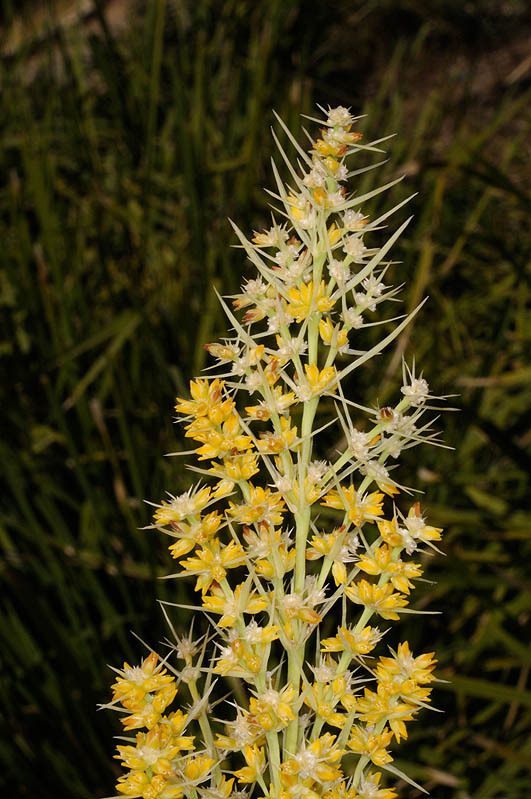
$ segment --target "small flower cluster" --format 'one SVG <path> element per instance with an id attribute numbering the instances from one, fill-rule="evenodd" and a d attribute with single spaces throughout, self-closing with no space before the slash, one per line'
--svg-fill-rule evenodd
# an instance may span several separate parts
<path id="1" fill-rule="evenodd" d="M 408 607 L 415 581 L 423 574 L 419 554 L 437 546 L 442 531 L 427 524 L 416 502 L 403 514 L 395 503 L 403 489 L 392 475 L 392 464 L 404 449 L 437 439 L 424 415 L 432 406 L 427 382 L 404 364 L 402 395 L 394 406 L 372 409 L 355 404 L 344 394 L 344 379 L 389 344 L 417 312 L 398 320 L 371 319 L 378 306 L 396 296 L 398 290 L 383 283 L 391 263 L 385 257 L 407 222 L 378 247 L 371 237 L 403 203 L 372 220 L 359 207 L 392 183 L 360 196 L 348 192 L 346 182 L 372 167 L 348 168 L 349 157 L 378 150 L 379 141 L 363 145 L 350 111 L 341 107 L 326 111 L 321 134 L 305 153 L 283 125 L 300 157 L 301 173 L 296 171 L 279 145 L 293 184 L 285 186 L 275 166 L 277 215 L 270 229 L 254 234 L 251 242 L 235 227 L 240 242 L 259 275 L 245 284 L 230 306 L 220 298 L 235 335 L 206 347 L 216 364 L 212 375 L 191 381 L 189 398 L 179 398 L 175 408 L 195 446 L 200 482 L 182 495 L 169 495 L 156 507 L 153 526 L 171 537 L 170 552 L 180 566 L 176 576 L 193 575 L 199 604 L 214 631 L 216 646 L 208 665 L 204 659 L 210 639 L 178 639 L 172 651 L 184 662 L 172 677 L 152 653 L 138 668 L 125 665 L 114 685 L 113 707 L 121 703 L 126 731 L 147 728 L 117 754 L 128 772 L 117 781 L 119 793 L 143 799 L 257 797 L 272 799 L 395 799 L 395 789 L 383 787 L 382 769 L 412 782 L 392 764 L 391 743 L 407 737 L 407 725 L 429 701 L 435 663 L 433 653 L 413 655 L 406 641 L 380 657 L 373 653 L 387 631 L 373 621 L 396 622 Z M 317 459 L 317 411 L 321 399 L 334 399 L 344 446 L 332 461 Z M 223 676 L 239 687 L 227 704 L 231 717 L 223 721 L 212 715 L 215 683 Z M 367 351 L 350 345 L 364 327 L 390 323 L 395 327 Z M 192 703 L 186 714 L 179 710 L 163 715 L 177 693 L 177 683 L 184 683 Z M 325 620 L 331 636 L 321 637 Z"/>

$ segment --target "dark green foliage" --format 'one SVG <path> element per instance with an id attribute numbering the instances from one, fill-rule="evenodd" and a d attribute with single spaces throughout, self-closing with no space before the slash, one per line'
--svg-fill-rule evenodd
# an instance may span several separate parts
<path id="1" fill-rule="evenodd" d="M 396 763 L 441 799 L 523 799 L 531 794 L 528 760 L 531 755 L 530 619 L 531 321 L 526 143 L 530 130 L 525 74 L 517 67 L 526 57 L 524 4 L 485 2 L 306 2 L 302 0 L 167 2 L 153 0 L 131 15 L 128 27 L 118 34 L 106 21 L 104 3 L 98 1 L 85 23 L 66 28 L 50 15 L 45 36 L 12 48 L 9 27 L 3 31 L 1 127 L 0 260 L 2 435 L 0 691 L 5 729 L 0 739 L 1 778 L 12 796 L 89 797 L 113 793 L 112 736 L 119 728 L 110 714 L 96 714 L 95 705 L 109 697 L 110 664 L 137 659 L 146 651 L 128 632 L 133 630 L 154 647 L 166 634 L 156 598 L 190 601 L 192 586 L 155 579 L 171 569 L 162 539 L 139 529 L 150 521 L 145 503 L 185 488 L 189 478 L 180 459 L 161 456 L 184 447 L 180 429 L 171 427 L 173 398 L 206 363 L 203 345 L 227 330 L 211 286 L 234 293 L 247 269 L 226 219 L 231 216 L 245 232 L 268 223 L 268 199 L 260 187 L 271 185 L 273 107 L 294 131 L 300 131 L 299 113 L 311 113 L 315 103 L 345 104 L 368 115 L 361 127 L 368 136 L 399 135 L 388 144 L 390 162 L 363 177 L 359 192 L 406 172 L 406 180 L 377 202 L 387 207 L 418 190 L 411 204 L 415 217 L 396 251 L 395 283 L 406 282 L 405 303 L 410 309 L 427 293 L 431 300 L 398 344 L 352 382 L 352 394 L 384 405 L 398 391 L 401 352 L 414 356 L 436 394 L 458 393 L 459 413 L 445 415 L 439 423 L 454 451 L 431 448 L 413 449 L 406 459 L 400 480 L 425 489 L 430 522 L 446 527 L 445 558 L 430 559 L 428 578 L 438 581 L 417 590 L 416 606 L 443 611 L 401 631 L 415 650 L 438 651 L 442 679 L 435 702 L 446 714 L 423 713 Z M 402 797 L 417 797 L 418 791 L 403 785 Z"/>

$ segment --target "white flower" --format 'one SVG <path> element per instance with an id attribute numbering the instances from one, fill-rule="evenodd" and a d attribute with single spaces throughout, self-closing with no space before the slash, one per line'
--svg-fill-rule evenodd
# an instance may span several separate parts
<path id="1" fill-rule="evenodd" d="M 356 552 L 359 546 L 359 540 L 358 536 L 354 533 L 349 533 L 346 538 L 343 546 L 340 552 L 340 557 L 343 562 L 353 562 L 356 558 Z"/>
<path id="2" fill-rule="evenodd" d="M 367 217 L 360 212 L 349 209 L 344 213 L 343 218 L 343 226 L 348 230 L 353 232 L 362 230 L 367 222 Z"/>
<path id="3" fill-rule="evenodd" d="M 338 126 L 346 127 L 352 124 L 354 118 L 348 109 L 342 106 L 337 107 L 329 110 L 328 113 L 327 124 L 333 127 Z"/>
<path id="4" fill-rule="evenodd" d="M 276 276 L 288 286 L 292 286 L 299 281 L 308 265 L 308 261 L 303 258 L 299 258 L 286 265 L 282 265 L 275 269 Z"/>
<path id="5" fill-rule="evenodd" d="M 357 796 L 361 799 L 374 799 L 382 794 L 382 789 L 379 783 L 375 778 L 377 775 L 369 773 L 361 780 L 357 790 Z"/>
<path id="6" fill-rule="evenodd" d="M 282 227 L 279 228 L 275 227 L 271 227 L 270 229 L 261 233 L 254 233 L 254 242 L 259 246 L 279 246 L 284 241 L 288 239 L 288 232 Z"/>
<path id="7" fill-rule="evenodd" d="M 334 176 L 336 181 L 340 182 L 345 181 L 348 175 L 348 171 L 347 167 L 343 164 L 340 164 Z"/>
<path id="8" fill-rule="evenodd" d="M 337 192 L 332 192 L 328 194 L 327 200 L 329 208 L 336 208 L 344 204 L 345 199 L 344 195 L 342 191 L 335 191 Z"/>
<path id="9" fill-rule="evenodd" d="M 390 407 L 386 407 L 381 409 L 378 415 L 378 421 L 384 430 L 393 432 L 398 430 L 402 427 L 404 419 L 403 415 L 398 411 Z"/>
<path id="10" fill-rule="evenodd" d="M 427 381 L 422 378 L 412 378 L 411 384 L 402 386 L 401 391 L 409 400 L 411 404 L 416 407 L 424 403 L 429 394 L 429 387 Z"/>
<path id="11" fill-rule="evenodd" d="M 268 332 L 273 333 L 278 333 L 282 325 L 289 327 L 293 322 L 293 318 L 288 316 L 281 307 L 277 307 L 274 313 L 271 313 L 268 319 Z"/>
<path id="12" fill-rule="evenodd" d="M 372 312 L 374 312 L 376 308 L 376 304 L 373 297 L 369 294 L 358 292 L 354 294 L 354 299 L 357 304 L 358 308 L 361 312 L 368 309 Z"/>
<path id="13" fill-rule="evenodd" d="M 268 287 L 262 280 L 261 278 L 257 278 L 259 279 L 250 280 L 243 286 L 241 288 L 244 295 L 250 299 L 254 301 L 262 297 L 266 292 Z"/>
<path id="14" fill-rule="evenodd" d="M 200 666 L 195 666 L 189 665 L 182 670 L 180 674 L 181 681 L 187 684 L 198 680 L 201 674 Z"/>
<path id="15" fill-rule="evenodd" d="M 398 459 L 402 451 L 405 441 L 394 438 L 387 444 L 387 449 L 389 456 L 396 460 Z"/>
<path id="16" fill-rule="evenodd" d="M 370 276 L 362 281 L 362 285 L 366 292 L 371 294 L 375 297 L 380 297 L 383 291 L 386 287 L 384 283 L 379 282 L 378 278 L 373 273 Z"/>
<path id="17" fill-rule="evenodd" d="M 401 534 L 403 545 L 408 555 L 411 555 L 418 547 L 418 545 L 414 538 L 407 531 L 402 528 L 399 528 L 399 533 Z"/>
<path id="18" fill-rule="evenodd" d="M 385 483 L 389 482 L 389 472 L 383 465 L 374 460 L 370 460 L 365 466 L 360 467 L 360 471 L 373 479 L 376 483 Z"/>
<path id="19" fill-rule="evenodd" d="M 305 604 L 300 594 L 296 593 L 291 593 L 285 595 L 280 601 L 286 611 L 290 612 L 294 615 L 305 606 Z"/>
<path id="20" fill-rule="evenodd" d="M 262 386 L 263 380 L 261 375 L 257 371 L 253 371 L 246 377 L 245 383 L 250 392 L 255 392 L 258 388 Z"/>
<path id="21" fill-rule="evenodd" d="M 355 429 L 350 434 L 348 438 L 348 443 L 349 449 L 357 460 L 364 462 L 368 460 L 369 452 L 369 436 L 361 431 Z"/>
<path id="22" fill-rule="evenodd" d="M 176 644 L 175 651 L 178 658 L 183 660 L 187 660 L 193 657 L 196 653 L 200 651 L 200 646 L 203 639 L 201 638 L 195 641 L 191 638 L 191 633 L 187 636 L 176 636 Z"/>
<path id="23" fill-rule="evenodd" d="M 301 218 L 297 220 L 299 226 L 304 229 L 310 229 L 316 225 L 317 216 L 315 211 L 313 208 L 309 208 L 306 212 Z"/>
<path id="24" fill-rule="evenodd" d="M 313 672 L 314 676 L 316 682 L 320 683 L 324 683 L 332 681 L 335 677 L 336 673 L 336 669 L 332 667 L 329 663 L 325 661 L 321 658 L 318 666 L 312 667 L 311 665 L 310 667 Z"/>
<path id="25" fill-rule="evenodd" d="M 406 527 L 408 532 L 412 538 L 421 538 L 424 531 L 427 525 L 423 518 L 421 516 L 414 515 L 408 516 L 404 519 L 404 523 Z"/>
<path id="26" fill-rule="evenodd" d="M 298 252 L 298 248 L 295 244 L 291 244 L 286 246 L 281 250 L 276 253 L 274 257 L 277 264 L 281 266 L 285 266 L 293 260 L 297 256 Z"/>
<path id="27" fill-rule="evenodd" d="M 295 355 L 303 354 L 307 348 L 307 342 L 294 337 L 288 340 L 282 339 L 278 340 L 278 355 L 284 358 L 290 359 Z"/>
<path id="28" fill-rule="evenodd" d="M 300 402 L 307 402 L 312 398 L 313 394 L 313 390 L 307 381 L 297 384 L 295 393 Z"/>
<path id="29" fill-rule="evenodd" d="M 311 188 L 318 188 L 324 186 L 326 181 L 326 174 L 319 170 L 314 167 L 303 179 L 303 184 Z"/>
<path id="30" fill-rule="evenodd" d="M 253 724 L 243 712 L 238 708 L 236 720 L 227 722 L 227 731 L 229 736 L 233 738 L 236 745 L 242 749 L 247 745 L 252 744 L 256 738 L 256 728 L 253 729 Z"/>
<path id="31" fill-rule="evenodd" d="M 352 235 L 345 238 L 343 247 L 345 252 L 357 263 L 362 262 L 362 258 L 367 249 L 361 237 L 356 235 Z"/>
<path id="32" fill-rule="evenodd" d="M 315 484 L 319 484 L 328 470 L 328 462 L 324 461 L 313 461 L 309 464 L 307 472 L 307 476 L 310 483 Z"/>
<path id="33" fill-rule="evenodd" d="M 308 576 L 305 580 L 305 586 L 304 591 L 308 604 L 312 606 L 319 604 L 325 601 L 326 595 L 325 589 L 319 589 L 317 585 L 318 580 L 316 576 Z"/>
<path id="34" fill-rule="evenodd" d="M 314 772 L 319 763 L 319 759 L 317 755 L 309 749 L 305 748 L 295 755 L 295 759 L 300 769 L 299 774 L 302 779 L 314 778 Z"/>
<path id="35" fill-rule="evenodd" d="M 276 478 L 273 485 L 276 487 L 279 492 L 285 495 L 293 489 L 293 479 L 286 475 L 281 475 Z"/>
<path id="36" fill-rule="evenodd" d="M 328 265 L 328 270 L 330 275 L 336 282 L 340 286 L 344 284 L 349 279 L 351 272 L 349 266 L 342 261 L 333 258 Z"/>
<path id="37" fill-rule="evenodd" d="M 342 315 L 343 320 L 347 326 L 357 329 L 362 327 L 364 323 L 363 317 L 361 315 L 354 307 L 350 307 Z"/>

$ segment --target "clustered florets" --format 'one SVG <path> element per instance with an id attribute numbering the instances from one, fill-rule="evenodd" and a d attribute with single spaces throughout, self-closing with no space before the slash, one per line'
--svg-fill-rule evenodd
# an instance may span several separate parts
<path id="1" fill-rule="evenodd" d="M 417 502 L 404 515 L 394 503 L 401 490 L 389 465 L 405 448 L 434 439 L 429 423 L 419 423 L 430 402 L 428 383 L 405 365 L 401 399 L 396 406 L 365 410 L 345 397 L 342 380 L 390 343 L 412 317 L 406 317 L 371 350 L 351 349 L 351 339 L 366 325 L 386 324 L 386 320 L 369 320 L 379 306 L 399 291 L 383 283 L 391 263 L 384 258 L 405 224 L 380 247 L 368 240 L 397 207 L 371 221 L 358 207 L 387 186 L 360 197 L 349 193 L 344 183 L 369 167 L 350 172 L 348 157 L 376 149 L 377 142 L 362 146 L 350 110 L 340 107 L 326 111 L 321 135 L 306 154 L 285 128 L 300 156 L 301 173 L 297 173 L 278 146 L 291 174 L 292 188 L 287 188 L 274 168 L 278 191 L 273 195 L 283 220 L 248 241 L 236 227 L 241 244 L 259 272 L 225 308 L 235 335 L 206 347 L 218 368 L 216 374 L 191 381 L 189 399 L 178 398 L 176 409 L 195 448 L 202 481 L 179 496 L 170 495 L 156 507 L 153 526 L 171 537 L 170 552 L 184 575 L 194 576 L 200 603 L 215 632 L 215 650 L 207 661 L 210 639 L 177 638 L 170 653 L 181 665 L 172 667 L 152 654 L 138 667 L 123 666 L 114 685 L 113 706 L 122 705 L 124 730 L 142 730 L 116 755 L 128 771 L 117 781 L 119 793 L 145 799 L 260 797 L 275 799 L 395 799 L 396 791 L 382 786 L 382 772 L 392 760 L 390 744 L 407 736 L 407 724 L 429 700 L 434 666 L 433 653 L 413 656 L 406 641 L 384 657 L 372 654 L 386 632 L 371 620 L 398 621 L 422 572 L 421 563 L 403 558 L 435 545 L 442 531 L 426 523 Z M 333 460 L 318 459 L 314 419 L 322 397 L 334 399 L 344 444 Z M 241 682 L 228 705 L 232 716 L 223 723 L 213 714 L 215 682 L 222 675 Z M 191 708 L 167 713 L 181 682 L 187 686 Z M 335 614 L 335 635 L 321 636 L 324 619 L 329 632 Z M 364 423 L 353 424 L 352 407 Z"/>

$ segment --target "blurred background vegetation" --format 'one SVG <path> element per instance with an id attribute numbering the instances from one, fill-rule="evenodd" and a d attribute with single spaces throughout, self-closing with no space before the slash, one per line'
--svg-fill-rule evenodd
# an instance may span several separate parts
<path id="1" fill-rule="evenodd" d="M 13 797 L 97 797 L 114 793 L 113 735 L 119 731 L 113 713 L 96 713 L 96 704 L 109 697 L 110 665 L 145 653 L 131 630 L 155 647 L 166 631 L 155 599 L 184 597 L 191 587 L 157 580 L 170 568 L 164 541 L 142 530 L 150 515 L 144 502 L 187 487 L 189 478 L 179 460 L 162 456 L 183 446 L 180 429 L 172 426 L 172 402 L 205 363 L 204 345 L 227 329 L 211 288 L 232 294 L 248 272 L 226 220 L 231 216 L 246 231 L 267 223 L 270 174 L 272 108 L 300 135 L 300 113 L 312 113 L 315 103 L 345 105 L 367 115 L 360 126 L 369 137 L 396 132 L 385 167 L 363 176 L 361 190 L 403 173 L 407 178 L 380 201 L 387 207 L 417 190 L 411 207 L 415 217 L 396 251 L 395 283 L 406 281 L 405 307 L 429 294 L 429 302 L 407 334 L 359 379 L 356 390 L 370 402 L 384 402 L 398 390 L 400 357 L 406 346 L 437 394 L 458 393 L 459 413 L 443 416 L 444 438 L 456 451 L 424 448 L 405 460 L 400 478 L 422 488 L 431 523 L 446 527 L 445 556 L 430 560 L 429 582 L 416 592 L 416 605 L 444 612 L 401 627 L 415 649 L 436 650 L 440 659 L 438 701 L 445 714 L 424 714 L 398 752 L 398 764 L 440 799 L 524 799 L 531 796 L 530 574 L 531 542 L 531 270 L 529 264 L 530 22 L 524 0 L 396 0 L 309 2 L 302 0 L 151 0 L 136 5 L 125 0 L 43 3 L 6 0 L 0 25 L 1 135 L 0 241 L 0 346 L 2 425 L 0 688 L 2 719 L 0 784 Z M 414 799 L 420 792 L 402 784 L 400 796 Z"/>

